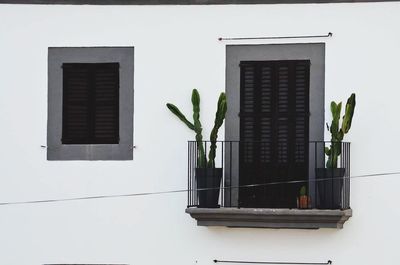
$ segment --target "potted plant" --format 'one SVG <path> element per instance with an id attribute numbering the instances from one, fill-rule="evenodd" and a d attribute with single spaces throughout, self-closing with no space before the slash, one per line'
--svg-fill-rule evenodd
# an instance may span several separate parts
<path id="1" fill-rule="evenodd" d="M 340 124 L 340 119 L 342 104 L 341 102 L 337 104 L 333 100 L 330 107 L 332 115 L 332 120 L 331 125 L 327 124 L 327 128 L 331 135 L 330 147 L 324 147 L 324 152 L 327 157 L 325 168 L 317 168 L 316 170 L 317 184 L 319 196 L 318 208 L 327 209 L 337 209 L 341 208 L 341 201 L 343 189 L 343 180 L 345 173 L 345 168 L 338 168 L 338 160 L 342 150 L 342 142 L 344 135 L 348 133 L 351 127 L 352 120 L 356 103 L 356 97 L 354 93 L 348 98 L 345 108 L 345 113 Z"/>
<path id="2" fill-rule="evenodd" d="M 311 208 L 311 197 L 307 195 L 307 193 L 306 186 L 302 186 L 300 189 L 299 195 L 297 199 L 297 205 L 299 209 L 307 209 Z"/>
<path id="3" fill-rule="evenodd" d="M 218 132 L 224 121 L 227 109 L 226 93 L 221 93 L 218 100 L 214 124 L 213 128 L 210 135 L 210 146 L 207 160 L 203 143 L 202 128 L 200 120 L 200 96 L 197 90 L 193 88 L 191 99 L 193 107 L 193 122 L 189 121 L 181 111 L 174 104 L 168 103 L 166 104 L 168 109 L 182 121 L 187 127 L 195 132 L 196 143 L 197 147 L 197 165 L 195 170 L 195 174 L 198 191 L 198 198 L 199 200 L 198 207 L 203 208 L 214 208 L 219 207 L 218 202 L 220 185 L 223 172 L 222 168 L 215 168 L 215 162 Z"/>

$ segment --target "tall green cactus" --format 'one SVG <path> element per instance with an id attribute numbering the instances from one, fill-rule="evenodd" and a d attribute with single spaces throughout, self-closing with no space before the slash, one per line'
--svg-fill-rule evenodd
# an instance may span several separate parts
<path id="1" fill-rule="evenodd" d="M 348 133 L 351 127 L 352 120 L 356 103 L 355 94 L 353 93 L 348 99 L 345 108 L 345 113 L 342 119 L 342 123 L 339 127 L 342 104 L 341 102 L 337 104 L 333 100 L 330 107 L 332 115 L 332 121 L 330 127 L 327 123 L 327 127 L 331 134 L 331 142 L 330 147 L 325 147 L 325 153 L 328 157 L 326 164 L 326 168 L 337 168 L 338 157 L 341 155 L 341 143 L 344 137 L 344 135 Z"/>
<path id="2" fill-rule="evenodd" d="M 217 104 L 217 111 L 215 117 L 214 126 L 211 132 L 210 137 L 210 142 L 211 142 L 209 154 L 208 165 L 206 165 L 210 168 L 214 168 L 215 166 L 215 161 L 217 144 L 216 143 L 218 135 L 218 131 L 221 126 L 222 126 L 227 110 L 227 104 L 226 97 L 225 93 L 221 93 Z"/>
<path id="3" fill-rule="evenodd" d="M 202 126 L 200 120 L 200 96 L 197 90 L 193 88 L 191 99 L 193 107 L 193 117 L 194 123 L 190 122 L 180 110 L 174 104 L 168 103 L 166 105 L 169 110 L 174 114 L 183 122 L 187 125 L 187 127 L 195 132 L 196 136 L 196 141 L 197 145 L 198 153 L 197 163 L 198 167 L 203 168 L 206 166 L 206 158 L 203 143 L 202 130 Z"/>
<path id="4" fill-rule="evenodd" d="M 193 88 L 191 100 L 193 107 L 193 122 L 190 122 L 180 110 L 174 104 L 168 103 L 166 104 L 167 108 L 183 122 L 189 129 L 193 130 L 196 134 L 196 142 L 198 151 L 197 164 L 198 168 L 206 168 L 204 167 L 215 168 L 215 162 L 216 150 L 217 146 L 216 144 L 219 128 L 221 127 L 224 120 L 227 109 L 226 94 L 221 92 L 218 102 L 217 106 L 217 110 L 213 129 L 210 136 L 210 140 L 211 144 L 209 154 L 209 160 L 207 163 L 207 158 L 205 152 L 203 144 L 202 127 L 200 120 L 200 96 L 197 90 Z"/>
<path id="5" fill-rule="evenodd" d="M 198 157 L 198 166 L 201 168 L 205 167 L 207 162 L 203 145 L 202 126 L 200 120 L 200 97 L 199 93 L 197 89 L 193 89 L 191 99 L 193 107 L 193 116 L 194 130 L 196 134 L 196 139 L 198 151 L 199 152 Z"/>

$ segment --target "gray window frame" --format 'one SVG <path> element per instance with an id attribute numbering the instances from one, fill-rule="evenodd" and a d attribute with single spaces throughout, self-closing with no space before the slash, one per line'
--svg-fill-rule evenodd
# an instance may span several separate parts
<path id="1" fill-rule="evenodd" d="M 239 115 L 240 107 L 240 61 L 247 61 L 301 60 L 310 60 L 310 82 L 309 86 L 310 92 L 310 101 L 309 141 L 323 141 L 324 137 L 324 122 L 325 76 L 325 43 L 295 43 L 291 44 L 272 44 L 250 45 L 226 45 L 226 93 L 229 106 L 225 122 L 225 140 L 230 141 L 238 141 L 240 138 L 240 119 Z M 232 151 L 232 160 L 225 159 L 225 187 L 231 186 L 235 187 L 239 185 L 239 156 L 237 147 L 230 150 L 228 145 L 225 150 L 226 154 Z M 234 188 L 230 194 L 229 190 L 225 192 L 225 199 L 231 202 L 231 206 L 238 206 L 238 190 Z M 314 165 L 309 166 L 309 176 L 310 180 L 315 179 Z M 309 151 L 309 161 L 314 161 L 314 152 Z M 314 181 L 311 180 L 309 190 L 314 192 Z M 319 156 L 324 154 L 316 154 Z"/>
<path id="2" fill-rule="evenodd" d="M 47 138 L 47 160 L 133 160 L 133 122 L 134 68 L 134 47 L 50 47 L 48 50 L 48 115 Z M 118 62 L 120 66 L 119 110 L 119 126 L 120 139 L 118 144 L 86 144 L 74 145 L 61 143 L 62 131 L 62 102 L 63 88 L 62 63 L 105 63 L 107 62 Z"/>

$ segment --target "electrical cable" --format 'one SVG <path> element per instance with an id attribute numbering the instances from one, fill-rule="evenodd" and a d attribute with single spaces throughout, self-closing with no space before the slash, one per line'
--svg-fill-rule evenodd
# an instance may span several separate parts
<path id="1" fill-rule="evenodd" d="M 82 200 L 105 199 L 110 198 L 131 197 L 142 196 L 157 195 L 177 193 L 187 192 L 194 191 L 199 191 L 221 189 L 237 189 L 241 188 L 263 186 L 283 184 L 303 183 L 308 182 L 312 182 L 327 181 L 337 179 L 350 179 L 363 178 L 396 175 L 400 175 L 400 171 L 395 172 L 379 173 L 361 175 L 348 177 L 326 178 L 317 179 L 311 180 L 299 180 L 295 181 L 273 182 L 263 183 L 244 185 L 235 186 L 216 188 L 211 188 L 189 189 L 182 189 L 162 191 L 152 192 L 146 192 L 125 194 L 105 195 L 92 196 L 78 197 L 59 199 L 51 199 L 37 200 L 27 201 L 5 202 L 0 202 L 0 206 L 15 205 L 29 204 L 50 203 L 58 202 L 77 201 Z"/>

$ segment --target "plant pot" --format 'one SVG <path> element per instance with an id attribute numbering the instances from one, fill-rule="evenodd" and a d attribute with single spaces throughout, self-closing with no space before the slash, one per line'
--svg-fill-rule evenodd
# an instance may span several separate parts
<path id="1" fill-rule="evenodd" d="M 197 184 L 197 189 L 210 189 L 208 190 L 200 190 L 197 192 L 198 198 L 198 208 L 218 208 L 219 206 L 218 202 L 220 190 L 220 185 L 222 177 L 222 168 L 196 168 L 195 173 Z"/>
<path id="2" fill-rule="evenodd" d="M 320 209 L 341 209 L 342 207 L 343 184 L 344 182 L 345 168 L 334 168 L 330 169 L 326 168 L 316 168 L 317 190 L 317 196 L 316 207 Z"/>
<path id="3" fill-rule="evenodd" d="M 297 205 L 299 209 L 307 209 L 311 208 L 311 197 L 310 197 L 306 195 L 302 195 L 297 198 Z"/>

